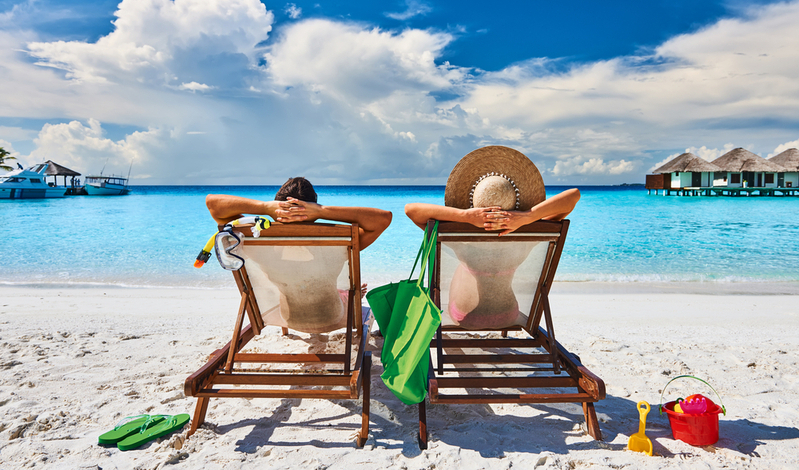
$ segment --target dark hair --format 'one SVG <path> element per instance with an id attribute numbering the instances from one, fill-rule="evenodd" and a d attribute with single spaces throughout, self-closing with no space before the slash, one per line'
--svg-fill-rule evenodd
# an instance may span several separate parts
<path id="1" fill-rule="evenodd" d="M 311 183 L 303 177 L 295 177 L 289 179 L 278 191 L 275 196 L 275 200 L 280 201 L 286 201 L 289 196 L 299 200 L 307 202 L 317 202 L 317 195 Z"/>

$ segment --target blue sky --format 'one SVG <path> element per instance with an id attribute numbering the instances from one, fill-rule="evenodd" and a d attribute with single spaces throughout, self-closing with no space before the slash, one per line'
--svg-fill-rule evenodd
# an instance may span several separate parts
<path id="1" fill-rule="evenodd" d="M 52 159 L 87 174 L 107 161 L 120 172 L 133 162 L 138 184 L 279 184 L 288 177 L 303 174 L 315 182 L 333 184 L 443 184 L 454 162 L 476 147 L 494 144 L 509 145 L 527 154 L 539 166 L 548 184 L 613 184 L 639 182 L 650 168 L 687 149 L 710 160 L 739 145 L 766 157 L 799 144 L 799 8 L 798 2 L 735 1 L 565 2 L 524 1 L 503 2 L 429 1 L 375 2 L 335 1 L 260 2 L 256 0 L 0 1 L 0 89 L 11 90 L 0 95 L 0 144 L 26 164 Z"/>

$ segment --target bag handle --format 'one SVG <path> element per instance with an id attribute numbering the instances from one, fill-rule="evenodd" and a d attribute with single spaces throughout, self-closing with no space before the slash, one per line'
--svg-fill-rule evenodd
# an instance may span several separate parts
<path id="1" fill-rule="evenodd" d="M 425 250 L 428 242 L 428 238 L 427 227 L 425 227 L 425 232 L 422 244 L 421 244 L 418 252 L 412 269 L 409 275 L 408 280 L 412 279 L 413 275 L 420 257 Z M 438 221 L 435 225 L 437 226 Z"/>
<path id="2" fill-rule="evenodd" d="M 694 376 L 688 375 L 680 375 L 671 379 L 664 387 L 661 393 L 659 411 L 662 416 L 663 410 L 663 396 L 668 385 L 675 380 L 682 378 L 692 378 L 701 382 L 708 386 L 716 395 L 719 400 L 724 415 L 726 416 L 726 409 L 719 394 L 709 383 L 704 380 Z"/>
<path id="3" fill-rule="evenodd" d="M 412 278 L 418 262 L 426 246 L 427 236 L 426 229 L 425 231 L 425 236 L 417 254 L 413 267 L 409 275 L 408 280 L 411 280 Z"/>
<path id="4" fill-rule="evenodd" d="M 426 231 L 423 245 L 425 248 L 425 255 L 422 262 L 419 278 L 417 281 L 417 286 L 421 287 L 422 283 L 429 259 L 434 250 L 436 244 L 439 221 L 436 220 L 433 228 L 428 237 L 427 229 Z M 432 269 L 430 271 L 432 274 Z"/>

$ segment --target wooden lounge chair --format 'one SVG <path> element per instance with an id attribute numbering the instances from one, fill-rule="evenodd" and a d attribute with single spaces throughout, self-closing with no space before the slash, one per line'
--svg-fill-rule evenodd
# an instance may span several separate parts
<path id="1" fill-rule="evenodd" d="M 479 403 L 544 403 L 571 402 L 582 403 L 588 433 L 597 440 L 602 439 L 593 403 L 606 397 L 604 382 L 583 366 L 577 356 L 569 352 L 555 340 L 548 296 L 566 238 L 569 220 L 558 222 L 538 221 L 502 237 L 467 224 L 440 222 L 437 239 L 435 268 L 431 285 L 433 301 L 442 309 L 442 324 L 431 344 L 431 364 L 429 372 L 428 393 L 430 403 L 474 404 Z M 423 400 L 419 405 L 420 431 L 420 447 L 427 448 L 427 430 L 425 404 Z M 508 331 L 524 332 L 508 338 Z M 539 326 L 543 318 L 547 329 Z M 490 332 L 478 335 L 475 331 Z"/>
<path id="2" fill-rule="evenodd" d="M 289 398 L 358 399 L 363 388 L 362 422 L 356 445 L 363 446 L 368 436 L 371 353 L 366 351 L 370 324 L 362 314 L 360 290 L 359 237 L 358 225 L 304 224 L 275 224 L 253 239 L 246 225 L 234 227 L 237 233 L 244 235 L 240 253 L 245 260 L 244 268 L 232 272 L 241 297 L 231 341 L 212 353 L 208 362 L 186 380 L 184 385 L 185 395 L 198 398 L 189 434 L 193 434 L 204 421 L 210 398 Z M 342 350 L 336 353 L 281 354 L 242 352 L 244 346 L 268 324 L 282 327 L 284 336 L 291 329 L 308 333 L 316 333 L 344 328 L 345 340 Z M 347 310 L 342 316 L 342 303 Z M 245 315 L 250 323 L 244 326 Z"/>

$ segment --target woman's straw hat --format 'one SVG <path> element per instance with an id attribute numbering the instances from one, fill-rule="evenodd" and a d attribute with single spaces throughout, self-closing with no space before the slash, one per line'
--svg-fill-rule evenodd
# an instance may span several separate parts
<path id="1" fill-rule="evenodd" d="M 449 176 L 445 191 L 445 205 L 462 209 L 477 207 L 500 206 L 505 210 L 516 210 L 525 211 L 545 200 L 545 187 L 540 172 L 530 159 L 516 150 L 502 146 L 488 146 L 470 152 L 456 164 Z"/>

